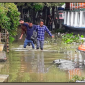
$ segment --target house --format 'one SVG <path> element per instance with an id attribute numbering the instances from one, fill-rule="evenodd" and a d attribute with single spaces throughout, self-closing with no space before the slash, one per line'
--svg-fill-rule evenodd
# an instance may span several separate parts
<path id="1" fill-rule="evenodd" d="M 63 24 L 67 32 L 68 31 L 73 32 L 78 34 L 82 34 L 85 35 L 85 3 L 66 3 L 65 9 L 64 12 L 64 24 Z"/>

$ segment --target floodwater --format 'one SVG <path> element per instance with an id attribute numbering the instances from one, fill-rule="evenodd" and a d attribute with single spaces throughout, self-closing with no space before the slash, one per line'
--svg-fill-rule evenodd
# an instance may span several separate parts
<path id="1" fill-rule="evenodd" d="M 11 49 L 9 54 L 7 54 L 7 61 L 5 62 L 4 63 L 4 67 L 0 70 L 0 74 L 8 74 L 9 76 L 8 82 L 69 82 L 69 78 L 70 80 L 72 76 L 73 75 L 72 70 L 67 70 L 58 68 L 56 64 L 53 63 L 54 60 L 61 59 L 69 60 L 74 62 L 77 63 L 77 67 L 74 69 L 79 69 L 77 73 L 79 76 L 81 73 L 81 76 L 85 76 L 85 68 L 83 64 L 81 63 L 83 59 L 79 51 L 76 48 L 80 45 L 77 43 L 76 45 L 75 43 L 66 45 L 61 42 L 61 38 L 57 38 L 56 40 L 52 40 L 49 38 L 45 40 L 44 50 L 48 50 L 46 51 L 34 51 L 36 50 L 32 51 L 12 51 Z M 15 42 L 9 47 L 13 48 L 18 48 L 23 45 L 23 40 L 20 40 L 17 43 Z M 47 51 L 49 50 L 57 50 L 55 51 Z M 74 71 L 74 75 L 76 73 L 75 71 L 77 71 L 77 70 Z M 30 48 L 32 47 L 28 47 L 28 49 Z M 0 63 L 1 64 L 3 64 L 3 63 Z"/>

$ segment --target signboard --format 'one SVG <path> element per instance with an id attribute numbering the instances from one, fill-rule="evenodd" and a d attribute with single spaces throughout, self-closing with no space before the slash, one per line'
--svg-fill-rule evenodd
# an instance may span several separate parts
<path id="1" fill-rule="evenodd" d="M 64 19 L 64 13 L 59 13 L 59 19 Z M 58 19 L 57 16 L 56 19 Z"/>

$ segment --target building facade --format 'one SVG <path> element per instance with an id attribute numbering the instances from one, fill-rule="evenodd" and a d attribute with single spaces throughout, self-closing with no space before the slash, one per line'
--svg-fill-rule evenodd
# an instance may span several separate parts
<path id="1" fill-rule="evenodd" d="M 65 10 L 64 13 L 64 25 L 71 26 L 77 28 L 83 28 L 84 27 L 85 29 L 85 3 L 70 3 L 70 9 L 69 10 Z"/>
<path id="2" fill-rule="evenodd" d="M 72 30 L 76 30 L 74 31 L 77 32 L 80 34 L 81 34 L 85 35 L 85 32 L 82 32 L 82 30 L 85 31 L 85 3 L 66 3 L 66 7 L 64 11 L 64 23 L 65 29 L 70 30 L 73 32 Z M 82 33 L 79 33 L 80 31 Z M 79 32 L 78 31 L 79 29 Z"/>

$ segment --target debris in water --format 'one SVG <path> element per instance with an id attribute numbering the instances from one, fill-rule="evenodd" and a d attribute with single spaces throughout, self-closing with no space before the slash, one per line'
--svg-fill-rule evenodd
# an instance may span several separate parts
<path id="1" fill-rule="evenodd" d="M 58 60 L 54 60 L 53 63 L 55 63 L 58 67 L 59 68 L 65 70 L 70 70 L 76 68 L 76 64 L 73 62 L 69 60 L 59 59 Z"/>

